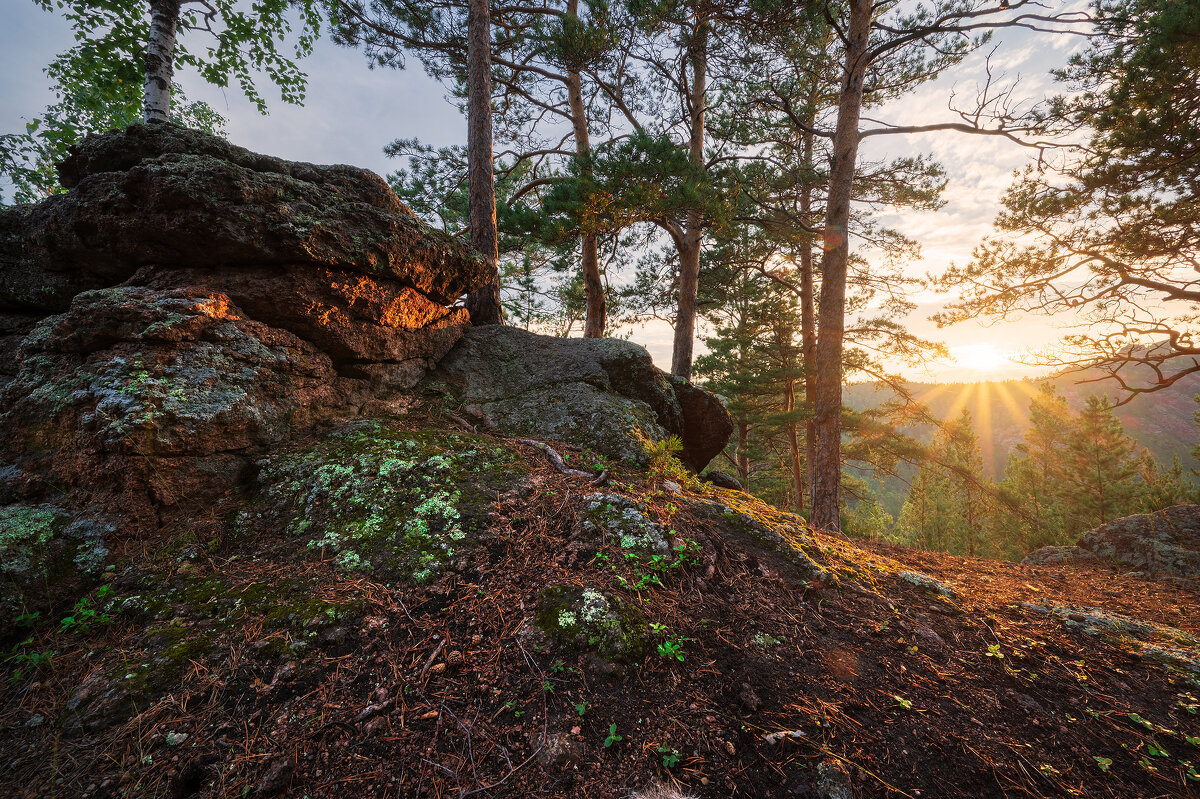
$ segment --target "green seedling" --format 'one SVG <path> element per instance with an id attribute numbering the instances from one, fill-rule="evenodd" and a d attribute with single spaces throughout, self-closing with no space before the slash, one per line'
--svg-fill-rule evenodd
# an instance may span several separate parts
<path id="1" fill-rule="evenodd" d="M 681 756 L 678 750 L 661 743 L 655 750 L 660 754 L 664 768 L 669 770 L 673 768 L 680 762 Z"/>
<path id="2" fill-rule="evenodd" d="M 1128 718 L 1148 730 L 1154 730 L 1154 724 L 1145 719 L 1136 713 L 1128 713 Z"/>
<path id="3" fill-rule="evenodd" d="M 617 733 L 617 726 L 615 722 L 610 724 L 608 734 L 603 744 L 605 748 L 610 748 L 615 744 L 623 740 L 625 738 Z"/>

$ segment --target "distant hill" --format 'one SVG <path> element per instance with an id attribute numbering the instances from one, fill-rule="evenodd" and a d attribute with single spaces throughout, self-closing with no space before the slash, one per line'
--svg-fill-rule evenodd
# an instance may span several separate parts
<path id="1" fill-rule="evenodd" d="M 989 478 L 999 478 L 1015 445 L 1020 442 L 1029 425 L 1028 416 L 1030 397 L 1037 393 L 1039 384 L 1050 381 L 1073 409 L 1079 411 L 1092 393 L 1116 396 L 1114 383 L 1079 383 L 1088 373 L 1076 373 L 1049 378 L 968 383 L 908 383 L 909 391 L 941 418 L 952 418 L 965 406 L 972 414 Z M 1200 392 L 1200 374 L 1183 379 L 1169 389 L 1139 396 L 1114 411 L 1130 436 L 1162 463 L 1167 464 L 1177 455 L 1185 468 L 1200 468 L 1200 464 L 1189 453 L 1198 440 L 1197 426 L 1192 414 L 1198 407 L 1192 398 Z M 890 389 L 882 389 L 872 384 L 853 384 L 846 388 L 845 403 L 856 411 L 876 407 L 895 395 Z M 932 440 L 935 431 L 929 425 L 906 430 L 924 443 Z"/>

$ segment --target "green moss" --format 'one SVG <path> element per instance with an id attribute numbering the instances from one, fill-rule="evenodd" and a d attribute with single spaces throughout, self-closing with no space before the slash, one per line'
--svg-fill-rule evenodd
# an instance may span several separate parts
<path id="1" fill-rule="evenodd" d="M 649 639 L 648 625 L 645 618 L 637 608 L 622 601 L 617 596 L 593 589 L 573 586 L 551 586 L 540 594 L 535 620 L 537 627 L 556 646 L 578 650 L 591 650 L 607 660 L 618 662 L 634 662 L 645 652 Z"/>
<path id="2" fill-rule="evenodd" d="M 482 437 L 432 430 L 405 432 L 375 421 L 355 422 L 314 448 L 276 458 L 259 476 L 269 511 L 284 523 L 288 532 L 304 540 L 308 548 L 334 556 L 340 568 L 421 582 L 432 580 L 455 555 L 470 544 L 487 519 L 497 492 L 517 482 L 526 472 L 525 464 L 509 451 Z"/>
<path id="3" fill-rule="evenodd" d="M 50 505 L 12 505 L 0 509 L 0 629 L 7 627 L 17 615 L 25 611 L 30 603 L 29 594 L 32 590 L 41 595 L 52 585 L 78 571 L 78 565 L 74 562 L 76 551 L 61 540 L 63 532 L 70 520 L 62 510 Z"/>

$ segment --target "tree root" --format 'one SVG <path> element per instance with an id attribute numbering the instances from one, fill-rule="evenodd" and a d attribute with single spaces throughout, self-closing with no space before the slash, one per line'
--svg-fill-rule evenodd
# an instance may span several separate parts
<path id="1" fill-rule="evenodd" d="M 518 443 L 538 448 L 545 452 L 552 464 L 560 473 L 571 476 L 582 477 L 590 479 L 593 485 L 602 485 L 608 481 L 608 470 L 603 470 L 598 474 L 572 468 L 566 465 L 565 461 L 555 449 L 546 443 L 530 439 L 517 438 L 512 440 Z"/>

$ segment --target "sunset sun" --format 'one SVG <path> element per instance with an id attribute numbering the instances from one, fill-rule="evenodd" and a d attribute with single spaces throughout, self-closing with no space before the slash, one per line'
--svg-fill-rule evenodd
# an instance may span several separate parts
<path id="1" fill-rule="evenodd" d="M 1010 368 L 1016 365 L 1011 357 L 1012 353 L 1000 350 L 996 345 L 989 343 L 980 343 L 950 347 L 950 355 L 955 365 L 967 369 L 986 375 L 994 374 Z"/>

